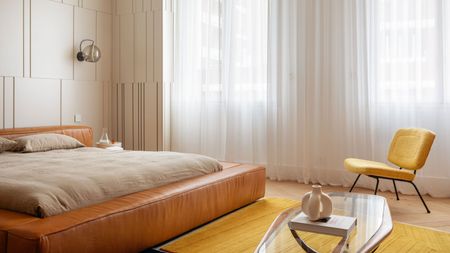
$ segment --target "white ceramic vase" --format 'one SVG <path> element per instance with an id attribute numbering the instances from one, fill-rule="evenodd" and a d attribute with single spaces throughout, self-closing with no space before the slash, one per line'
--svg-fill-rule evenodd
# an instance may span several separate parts
<path id="1" fill-rule="evenodd" d="M 319 185 L 312 185 L 312 191 L 307 193 L 303 196 L 302 203 L 302 211 L 308 216 L 311 221 L 316 221 L 325 218 L 330 217 L 332 210 L 332 202 L 330 197 L 326 194 L 322 192 L 322 187 Z"/>

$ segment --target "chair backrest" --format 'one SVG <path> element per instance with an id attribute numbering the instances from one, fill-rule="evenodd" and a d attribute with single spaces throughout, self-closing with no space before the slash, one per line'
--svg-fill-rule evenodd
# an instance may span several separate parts
<path id="1" fill-rule="evenodd" d="M 392 163 L 402 168 L 412 170 L 417 170 L 422 168 L 425 163 L 432 145 L 435 138 L 435 133 L 429 130 L 417 128 L 404 128 L 397 131 L 391 143 L 391 144 L 388 156 L 388 160 Z"/>

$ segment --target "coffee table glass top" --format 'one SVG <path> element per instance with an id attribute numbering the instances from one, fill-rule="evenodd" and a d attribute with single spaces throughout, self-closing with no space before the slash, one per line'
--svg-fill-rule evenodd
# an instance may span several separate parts
<path id="1" fill-rule="evenodd" d="M 351 216 L 357 218 L 357 225 L 349 237 L 348 244 L 344 252 L 365 252 L 375 249 L 380 242 L 392 231 L 392 222 L 388 206 L 385 198 L 379 196 L 373 195 L 346 193 L 328 193 L 333 202 L 333 215 Z M 288 222 L 294 217 L 301 212 L 301 207 L 294 207 L 280 214 L 272 224 L 257 248 L 256 252 L 304 252 L 291 233 L 288 226 Z M 341 239 L 340 237 L 320 234 L 297 231 L 301 239 L 313 249 L 319 252 L 332 252 Z"/>

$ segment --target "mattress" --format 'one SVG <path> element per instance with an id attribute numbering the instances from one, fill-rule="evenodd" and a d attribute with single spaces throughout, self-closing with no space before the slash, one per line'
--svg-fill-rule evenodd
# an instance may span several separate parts
<path id="1" fill-rule="evenodd" d="M 17 212 L 26 213 L 38 217 L 47 217 L 99 203 L 118 197 L 186 179 L 221 171 L 223 166 L 217 161 L 211 158 L 199 155 L 170 152 L 116 151 L 94 148 L 81 148 L 70 150 L 58 150 L 35 153 L 4 153 L 0 154 L 1 161 L 0 166 L 0 208 Z"/>

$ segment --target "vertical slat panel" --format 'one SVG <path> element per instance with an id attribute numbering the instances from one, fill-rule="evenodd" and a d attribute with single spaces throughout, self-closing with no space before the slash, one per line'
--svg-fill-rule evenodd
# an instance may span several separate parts
<path id="1" fill-rule="evenodd" d="M 131 14 L 133 11 L 133 1 L 131 0 L 116 0 L 117 2 L 116 1 L 117 6 L 116 10 L 118 15 L 129 14 Z"/>
<path id="2" fill-rule="evenodd" d="M 122 83 L 130 83 L 134 82 L 134 15 L 124 15 L 120 17 L 120 79 Z"/>
<path id="3" fill-rule="evenodd" d="M 160 150 L 171 150 L 170 129 L 170 99 L 171 89 L 173 81 L 173 69 L 174 63 L 173 65 L 174 33 L 174 25 L 173 0 L 167 0 L 165 3 L 163 16 L 164 20 L 163 39 L 164 43 L 163 44 L 164 57 L 163 62 L 163 81 L 161 86 L 159 104 L 159 113 L 163 116 L 159 117 L 160 122 L 159 128 L 159 138 Z"/>
<path id="4" fill-rule="evenodd" d="M 154 79 L 154 29 L 153 24 L 154 14 L 152 11 L 148 11 L 150 12 L 147 12 L 147 27 L 146 25 L 147 31 L 146 37 L 147 43 L 147 59 L 146 63 L 147 71 L 147 83 L 153 83 Z"/>
<path id="5" fill-rule="evenodd" d="M 119 83 L 120 83 L 120 16 L 115 16 L 113 19 L 113 55 L 112 59 L 113 63 L 113 72 L 112 77 L 114 82 Z"/>
<path id="6" fill-rule="evenodd" d="M 144 131 L 145 127 L 145 123 L 144 119 L 145 113 L 145 102 L 144 104 L 145 98 L 145 87 L 146 83 L 142 83 L 141 88 L 141 149 L 144 150 L 145 150 L 145 135 Z"/>
<path id="7" fill-rule="evenodd" d="M 157 122 L 157 132 L 156 130 L 157 136 L 157 150 L 163 150 L 163 101 L 163 83 L 158 81 L 157 86 L 157 104 L 156 108 L 157 112 L 157 118 L 156 116 Z"/>
<path id="8" fill-rule="evenodd" d="M 162 18 L 163 14 L 162 11 L 158 11 L 154 13 L 153 26 L 154 24 L 153 39 L 154 46 L 153 52 L 154 62 L 159 64 L 155 64 L 153 65 L 154 73 L 154 80 L 160 83 L 162 82 L 163 78 L 163 38 L 163 29 Z"/>
<path id="9" fill-rule="evenodd" d="M 139 109 L 138 116 L 139 126 L 138 130 L 139 134 L 139 143 L 138 141 L 139 146 L 139 150 L 142 150 L 142 115 L 142 87 L 143 83 L 140 83 L 139 86 L 139 95 L 138 93 L 139 99 Z"/>
<path id="10" fill-rule="evenodd" d="M 133 7 L 135 13 L 142 12 L 143 10 L 143 0 L 134 0 Z"/>
<path id="11" fill-rule="evenodd" d="M 134 78 L 135 82 L 145 82 L 146 78 L 146 74 L 147 68 L 146 64 L 147 60 L 146 51 L 147 53 L 147 41 L 146 36 L 147 38 L 146 19 L 146 13 L 136 13 L 135 16 L 135 46 L 134 55 L 135 64 L 134 73 L 135 77 Z"/>
<path id="12" fill-rule="evenodd" d="M 158 11 L 162 10 L 163 6 L 163 0 L 152 0 L 152 10 L 154 11 Z"/>
<path id="13" fill-rule="evenodd" d="M 152 0 L 143 0 L 143 11 L 151 11 L 152 9 Z"/>
<path id="14" fill-rule="evenodd" d="M 113 5 L 114 0 L 85 0 L 87 1 L 83 1 L 83 8 L 86 8 L 104 12 L 108 13 L 112 13 Z"/>
<path id="15" fill-rule="evenodd" d="M 157 94 L 156 83 L 147 83 L 145 89 L 144 109 L 145 111 L 144 119 L 145 123 L 145 150 L 149 150 L 156 151 L 157 149 Z"/>
<path id="16" fill-rule="evenodd" d="M 124 116 L 124 84 L 118 84 L 118 90 L 117 88 L 118 93 L 117 106 L 117 137 L 119 141 L 123 142 L 123 146 L 124 144 Z"/>
<path id="17" fill-rule="evenodd" d="M 134 126 L 133 128 L 134 123 L 133 118 L 134 118 L 133 109 L 133 84 L 131 83 L 127 83 L 125 84 L 124 93 L 124 113 L 123 117 L 124 123 L 124 145 L 125 149 L 129 149 L 130 150 L 134 148 L 134 141 L 133 132 Z"/>
<path id="18" fill-rule="evenodd" d="M 119 15 L 114 18 L 114 46 L 115 56 L 113 60 L 113 80 L 122 83 L 121 94 L 113 95 L 113 100 L 117 100 L 115 107 L 122 108 L 120 112 L 114 113 L 112 121 L 117 123 L 117 133 L 122 133 L 122 139 L 125 149 L 148 150 L 157 150 L 163 147 L 162 136 L 157 134 L 162 132 L 164 114 L 162 113 L 164 69 L 163 64 L 163 11 L 163 0 L 157 0 L 117 0 L 116 10 Z"/>
<path id="19" fill-rule="evenodd" d="M 111 110 L 111 133 L 112 137 L 114 140 L 118 140 L 118 130 L 117 126 L 118 122 L 118 86 L 119 88 L 118 84 L 114 83 L 111 87 L 111 104 L 110 102 Z"/>
<path id="20" fill-rule="evenodd" d="M 157 149 L 161 151 L 163 146 L 162 137 L 162 122 L 162 93 L 163 71 L 163 15 L 162 4 L 160 8 L 158 7 L 154 14 L 154 32 L 153 36 L 154 40 L 154 62 L 159 63 L 154 65 L 154 78 L 156 82 L 156 118 L 155 116 L 157 127 L 156 133 L 157 143 Z M 155 1 L 158 3 L 163 1 Z"/>
<path id="21" fill-rule="evenodd" d="M 132 132 L 133 140 L 133 149 L 138 150 L 139 148 L 139 87 L 139 83 L 136 83 L 132 85 L 133 100 L 132 101 L 133 111 L 132 109 L 133 119 L 133 134 Z"/>
<path id="22" fill-rule="evenodd" d="M 110 136 L 110 138 L 112 138 L 112 134 L 111 127 L 112 126 L 111 121 L 112 112 L 111 108 L 112 92 L 112 86 L 110 83 L 104 82 L 103 85 L 103 127 L 109 128 L 108 129 L 108 133 Z"/>
<path id="23" fill-rule="evenodd" d="M 142 150 L 143 150 L 143 133 L 142 131 L 144 127 L 143 122 L 143 85 L 144 87 L 145 83 L 140 83 L 139 90 L 139 99 L 140 97 L 139 106 L 139 137 L 140 135 L 139 142 L 139 149 Z"/>

